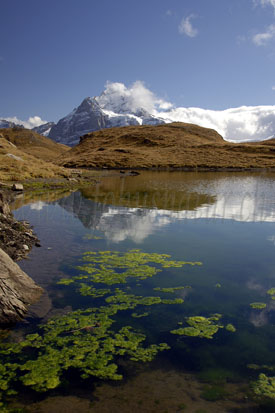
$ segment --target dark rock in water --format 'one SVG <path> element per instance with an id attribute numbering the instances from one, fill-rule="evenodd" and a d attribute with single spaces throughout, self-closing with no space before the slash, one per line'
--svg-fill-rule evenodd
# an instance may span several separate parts
<path id="1" fill-rule="evenodd" d="M 43 291 L 41 287 L 37 286 L 33 280 L 25 273 L 20 268 L 1 248 L 0 251 L 0 324 L 7 324 L 13 323 L 23 318 L 27 311 L 27 307 L 39 299 Z"/>
<path id="2" fill-rule="evenodd" d="M 10 211 L 9 203 L 11 200 L 12 194 L 10 191 L 6 191 L 2 190 L 0 193 L 0 247 L 4 251 L 14 260 L 18 260 L 26 257 L 34 244 L 39 243 L 37 236 L 33 234 L 33 232 L 28 222 L 24 221 L 20 222 L 15 220 L 13 216 Z M 25 249 L 27 245 L 28 249 Z"/>
<path id="3" fill-rule="evenodd" d="M 11 324 L 23 318 L 27 311 L 28 306 L 38 300 L 43 291 L 41 287 L 37 286 L 33 280 L 26 274 L 19 267 L 13 260 L 18 260 L 26 257 L 33 245 L 39 242 L 37 238 L 33 233 L 27 222 L 20 222 L 16 221 L 10 211 L 9 204 L 11 197 L 11 192 L 2 190 L 0 193 L 0 324 Z"/>
<path id="4" fill-rule="evenodd" d="M 8 203 L 5 199 L 3 194 L 0 191 L 0 213 L 4 215 L 6 215 L 10 214 L 10 209 Z"/>

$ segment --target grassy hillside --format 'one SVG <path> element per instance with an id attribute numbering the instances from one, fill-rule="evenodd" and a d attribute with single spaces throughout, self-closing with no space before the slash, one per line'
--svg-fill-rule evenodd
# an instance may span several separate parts
<path id="1" fill-rule="evenodd" d="M 262 168 L 275 168 L 275 141 L 273 140 L 257 143 L 236 144 L 227 142 L 214 130 L 200 127 L 195 125 L 177 122 L 169 124 L 154 126 L 133 126 L 105 129 L 87 134 L 81 140 L 80 144 L 61 155 L 57 161 L 59 165 L 68 167 L 127 168 L 186 168 L 190 169 L 197 168 L 213 169 L 234 168 L 239 169 Z"/>
<path id="2" fill-rule="evenodd" d="M 22 129 L 18 130 L 6 129 L 0 129 L 0 180 L 13 181 L 20 181 L 35 178 L 45 178 L 64 177 L 68 175 L 68 172 L 61 167 L 55 165 L 47 160 L 54 159 L 68 149 L 66 147 L 62 149 L 62 146 L 50 141 L 49 139 L 42 137 L 34 132 Z"/>
<path id="3" fill-rule="evenodd" d="M 33 131 L 28 129 L 14 128 L 9 128 L 7 129 L 0 129 L 0 135 L 10 142 L 14 144 L 19 149 L 28 154 L 47 161 L 51 161 L 59 156 L 64 153 L 71 148 L 64 145 L 56 143 L 52 140 L 41 135 Z"/>

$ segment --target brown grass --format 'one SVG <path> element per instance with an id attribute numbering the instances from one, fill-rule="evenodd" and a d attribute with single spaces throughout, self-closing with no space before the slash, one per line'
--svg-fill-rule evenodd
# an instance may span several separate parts
<path id="1" fill-rule="evenodd" d="M 65 169 L 47 161 L 54 152 L 53 147 L 56 147 L 56 144 L 49 142 L 46 147 L 43 146 L 44 140 L 40 135 L 33 133 L 27 137 L 30 131 L 27 131 L 22 134 L 22 141 L 20 141 L 20 130 L 13 134 L 12 130 L 1 129 L 0 134 L 0 180 L 5 181 L 23 181 L 27 179 L 40 178 L 53 178 L 58 176 L 63 177 L 67 177 L 68 173 Z M 20 158 L 22 160 L 17 160 L 9 156 L 10 154 Z M 65 151 L 63 150 L 59 150 L 59 155 Z M 31 142 L 31 136 L 33 135 L 34 140 Z M 48 141 L 50 139 L 44 138 Z M 39 154 L 36 156 L 36 152 Z M 57 155 L 55 152 L 55 158 Z"/>
<path id="2" fill-rule="evenodd" d="M 132 126 L 106 129 L 90 133 L 83 137 L 79 145 L 64 153 L 58 158 L 57 163 L 66 167 L 117 168 L 157 168 L 218 169 L 243 169 L 266 168 L 275 168 L 275 140 L 256 143 L 236 144 L 227 142 L 214 130 L 200 127 L 195 125 L 177 122 L 169 124 L 154 126 Z"/>
<path id="3" fill-rule="evenodd" d="M 43 159 L 45 161 L 51 161 L 59 156 L 64 153 L 71 148 L 65 145 L 59 144 L 50 139 L 38 134 L 32 130 L 16 128 L 8 128 L 6 129 L 0 129 L 0 138 L 3 137 L 8 141 L 16 145 L 16 147 L 24 152 L 37 158 Z"/>

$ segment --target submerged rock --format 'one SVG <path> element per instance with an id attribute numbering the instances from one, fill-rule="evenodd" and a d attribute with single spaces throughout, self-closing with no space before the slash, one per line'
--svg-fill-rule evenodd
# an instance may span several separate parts
<path id="1" fill-rule="evenodd" d="M 35 284 L 35 282 L 25 273 L 19 267 L 1 248 L 0 250 L 0 323 L 3 324 L 15 322 L 23 318 L 27 311 L 27 307 L 38 300 L 44 290 Z"/>
<path id="2" fill-rule="evenodd" d="M 36 285 L 34 281 L 26 274 L 19 267 L 13 260 L 18 260 L 26 257 L 33 245 L 39 242 L 37 238 L 33 233 L 27 222 L 17 222 L 10 211 L 9 204 L 12 197 L 10 192 L 1 190 L 0 195 L 0 324 L 11 324 L 23 318 L 27 311 L 27 307 L 38 300 L 43 291 L 43 289 Z"/>

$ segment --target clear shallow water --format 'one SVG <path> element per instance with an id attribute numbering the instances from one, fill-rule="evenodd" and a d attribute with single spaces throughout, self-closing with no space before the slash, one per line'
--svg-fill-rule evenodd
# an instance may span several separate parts
<path id="1" fill-rule="evenodd" d="M 56 285 L 59 278 L 75 276 L 79 259 L 85 251 L 114 250 L 124 252 L 134 248 L 150 253 L 170 254 L 173 260 L 202 261 L 202 266 L 166 269 L 156 276 L 141 282 L 139 286 L 131 286 L 136 295 L 151 295 L 154 287 L 191 286 L 166 298 L 184 297 L 184 303 L 179 305 L 164 305 L 152 307 L 150 317 L 133 319 L 128 312 L 119 322 L 125 322 L 146 333 L 150 343 L 167 341 L 172 349 L 164 353 L 148 369 L 155 372 L 161 366 L 178 374 L 185 372 L 201 377 L 211 371 L 223 369 L 228 384 L 254 380 L 259 373 L 247 368 L 248 364 L 275 366 L 274 340 L 275 336 L 275 301 L 265 292 L 275 286 L 275 174 L 161 173 L 145 172 L 136 177 L 116 177 L 111 175 L 95 187 L 88 188 L 60 197 L 51 195 L 51 201 L 36 199 L 23 207 L 24 200 L 17 200 L 15 213 L 16 218 L 30 221 L 41 241 L 42 247 L 31 252 L 30 259 L 19 264 L 34 280 L 46 289 L 46 293 L 40 303 L 31 309 L 29 321 L 33 327 L 37 316 L 45 319 L 61 311 L 89 307 L 91 298 L 81 296 L 75 292 L 75 287 Z M 222 313 L 222 324 L 232 323 L 238 329 L 234 334 L 222 329 L 210 340 L 198 338 L 172 335 L 169 331 L 179 327 L 179 323 L 185 324 L 186 317 L 199 315 L 208 317 L 214 313 Z M 198 390 L 197 398 L 206 411 L 254 411 L 250 405 L 243 410 L 224 405 L 217 407 L 214 402 L 202 401 Z M 262 311 L 250 308 L 252 302 L 264 302 L 267 306 Z M 175 411 L 172 403 L 166 401 L 164 410 Z M 196 402 L 191 400 L 187 411 L 195 411 Z M 91 411 L 104 411 L 99 397 L 99 408 L 95 405 Z M 147 411 L 144 405 L 137 411 Z M 86 397 L 91 399 L 91 394 L 85 392 Z"/>

